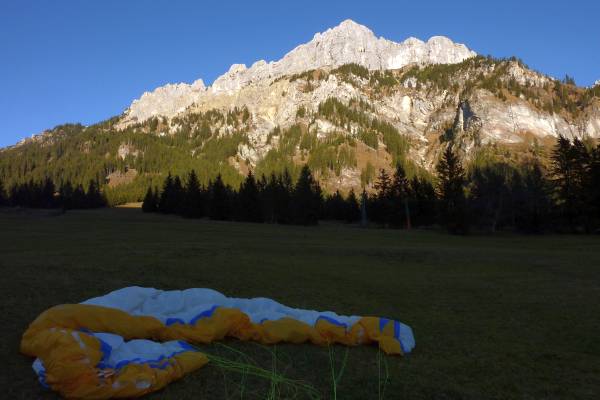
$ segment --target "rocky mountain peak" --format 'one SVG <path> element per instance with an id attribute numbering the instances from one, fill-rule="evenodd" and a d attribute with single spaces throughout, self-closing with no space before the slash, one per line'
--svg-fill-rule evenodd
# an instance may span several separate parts
<path id="1" fill-rule="evenodd" d="M 215 80 L 211 87 L 204 91 L 204 84 L 199 86 L 180 84 L 175 87 L 167 85 L 150 93 L 146 93 L 138 100 L 134 101 L 126 112 L 125 125 L 135 121 L 140 122 L 157 115 L 172 117 L 205 95 L 233 94 L 245 87 L 255 84 L 268 84 L 279 77 L 325 67 L 336 67 L 346 64 L 355 63 L 372 70 L 381 69 L 397 69 L 409 64 L 458 63 L 477 54 L 463 45 L 455 43 L 443 36 L 435 36 L 424 42 L 415 38 L 410 38 L 400 43 L 376 37 L 371 29 L 348 19 L 324 32 L 315 34 L 312 40 L 295 48 L 278 61 L 268 62 L 261 59 L 248 68 L 243 64 L 233 64 L 227 72 Z"/>
<path id="2" fill-rule="evenodd" d="M 365 26 L 348 19 L 338 25 L 323 32 L 316 33 L 311 41 L 305 44 L 304 46 L 317 48 L 318 47 L 323 51 L 340 46 L 346 46 L 349 48 L 370 45 L 376 45 L 378 39 L 375 35 L 372 30 Z M 302 48 L 302 45 L 297 48 Z"/>
<path id="3" fill-rule="evenodd" d="M 342 21 L 339 25 L 329 29 L 322 33 L 315 33 L 315 38 L 321 37 L 325 37 L 331 35 L 337 36 L 344 35 L 348 37 L 365 36 L 370 36 L 375 38 L 374 33 L 367 27 L 363 25 L 359 24 L 354 21 L 350 19 L 345 19 L 347 20 Z"/>

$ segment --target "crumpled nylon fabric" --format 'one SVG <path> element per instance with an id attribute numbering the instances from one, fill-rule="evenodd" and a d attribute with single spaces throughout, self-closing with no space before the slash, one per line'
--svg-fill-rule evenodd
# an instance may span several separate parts
<path id="1" fill-rule="evenodd" d="M 285 343 L 340 344 L 351 346 L 377 343 L 384 352 L 391 355 L 408 354 L 416 346 L 411 328 L 398 321 L 377 317 L 341 316 L 334 313 L 290 308 L 268 298 L 240 299 L 227 297 L 214 290 L 198 288 L 179 291 L 163 291 L 151 288 L 127 287 L 79 304 L 66 304 L 53 307 L 42 313 L 29 327 L 22 337 L 21 352 L 36 358 L 33 367 L 41 383 L 68 398 L 97 399 L 136 397 L 159 390 L 171 382 L 205 365 L 209 359 L 190 344 L 205 344 L 228 337 L 265 344 Z"/>

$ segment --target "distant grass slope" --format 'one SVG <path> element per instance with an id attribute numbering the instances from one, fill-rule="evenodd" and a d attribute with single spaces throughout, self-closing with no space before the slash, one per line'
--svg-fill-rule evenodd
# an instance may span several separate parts
<path id="1" fill-rule="evenodd" d="M 313 228 L 190 221 L 174 217 L 147 215 L 133 209 L 110 209 L 53 216 L 0 213 L 0 243 L 2 339 L 0 343 L 3 365 L 0 383 L 6 398 L 57 398 L 39 386 L 30 367 L 32 360 L 18 353 L 20 335 L 38 314 L 54 304 L 77 302 L 129 285 L 151 286 L 163 289 L 211 287 L 233 297 L 267 296 L 292 306 L 349 314 L 376 315 L 399 319 L 413 327 L 417 344 L 414 354 L 404 358 L 384 357 L 390 378 L 382 394 L 384 364 L 378 364 L 378 350 L 372 347 L 350 348 L 343 375 L 335 388 L 339 399 L 401 398 L 420 399 L 598 398 L 600 385 L 600 237 L 538 236 L 453 237 L 437 233 L 361 229 L 339 225 L 325 225 Z M 333 396 L 329 349 L 306 345 L 281 345 L 269 348 L 227 340 L 226 344 L 244 352 L 269 371 L 275 359 L 277 373 L 312 384 L 326 399 Z M 207 399 L 240 398 L 240 387 L 247 399 L 264 398 L 279 391 L 266 380 L 248 378 L 223 370 L 213 363 L 149 398 L 160 399 Z M 236 354 L 219 346 L 206 346 L 206 352 L 236 359 Z M 333 347 L 336 374 L 343 362 L 345 348 Z M 294 396 L 282 391 L 280 397 Z"/>

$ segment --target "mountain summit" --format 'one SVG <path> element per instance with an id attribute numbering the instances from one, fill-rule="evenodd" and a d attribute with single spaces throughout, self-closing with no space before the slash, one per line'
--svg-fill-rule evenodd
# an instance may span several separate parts
<path id="1" fill-rule="evenodd" d="M 231 94 L 251 84 L 259 82 L 266 83 L 283 76 L 325 67 L 335 67 L 352 63 L 362 66 L 370 70 L 380 70 L 397 69 L 410 64 L 449 64 L 458 63 L 477 54 L 462 44 L 458 44 L 443 36 L 435 36 L 424 42 L 415 38 L 409 38 L 400 43 L 377 37 L 369 28 L 348 19 L 337 26 L 322 33 L 317 33 L 310 42 L 300 45 L 285 55 L 281 60 L 270 62 L 262 60 L 255 62 L 249 69 L 243 64 L 233 64 L 228 72 L 217 78 L 211 87 L 206 89 L 200 79 L 191 85 L 186 84 L 168 85 L 158 88 L 152 92 L 146 92 L 140 99 L 133 102 L 127 112 L 128 120 L 140 122 L 157 115 L 173 116 L 198 100 L 207 90 L 213 94 L 226 93 Z"/>
<path id="2" fill-rule="evenodd" d="M 370 29 L 351 20 L 345 20 L 341 24 L 322 33 L 317 33 L 311 41 L 297 47 L 278 61 L 268 63 L 263 60 L 256 62 L 248 69 L 243 65 L 234 65 L 230 71 L 216 80 L 212 87 L 213 92 L 239 89 L 243 85 L 259 80 L 278 77 L 323 67 L 334 67 L 354 63 L 372 70 L 396 69 L 412 63 L 425 64 L 456 63 L 477 55 L 462 44 L 456 44 L 446 37 L 436 36 L 424 42 L 411 37 L 400 44 L 383 38 L 377 38 Z"/>

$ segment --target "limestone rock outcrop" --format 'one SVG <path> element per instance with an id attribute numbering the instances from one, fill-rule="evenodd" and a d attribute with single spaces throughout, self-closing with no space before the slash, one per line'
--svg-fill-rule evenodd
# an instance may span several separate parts
<path id="1" fill-rule="evenodd" d="M 315 34 L 312 40 L 295 48 L 278 61 L 268 62 L 261 60 L 256 62 L 249 68 L 242 64 L 233 64 L 228 72 L 217 78 L 207 90 L 200 79 L 190 85 L 183 83 L 164 86 L 143 94 L 140 99 L 135 100 L 128 109 L 123 124 L 141 122 L 155 116 L 171 117 L 179 113 L 208 94 L 233 94 L 252 84 L 268 84 L 280 77 L 323 67 L 335 67 L 351 63 L 357 64 L 372 70 L 396 69 L 411 64 L 421 64 L 458 63 L 477 54 L 464 45 L 455 43 L 443 36 L 435 36 L 424 42 L 415 38 L 410 38 L 400 43 L 377 37 L 369 28 L 347 19 L 339 25 L 324 32 Z"/>

